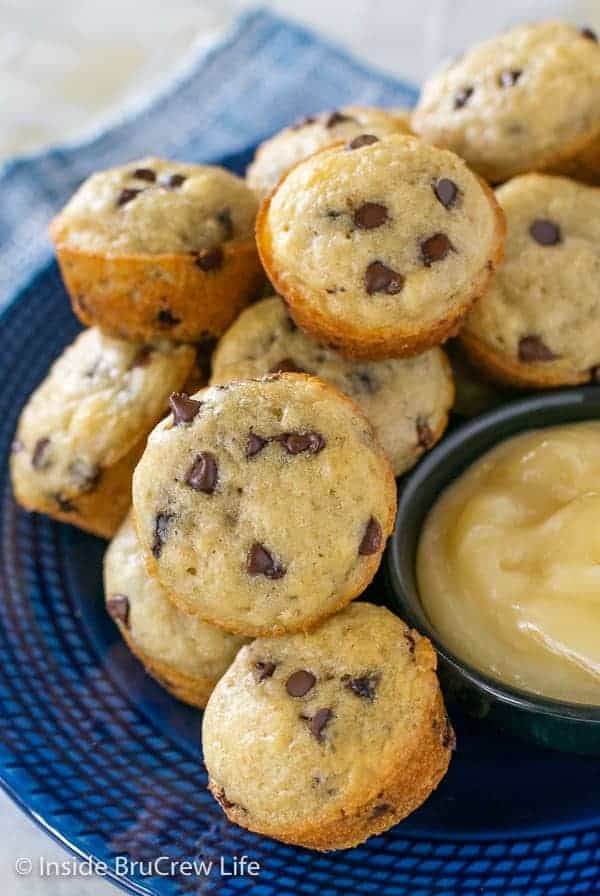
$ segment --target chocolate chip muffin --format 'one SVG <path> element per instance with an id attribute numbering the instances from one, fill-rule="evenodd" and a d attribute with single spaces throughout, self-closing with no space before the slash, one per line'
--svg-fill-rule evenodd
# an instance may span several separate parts
<path id="1" fill-rule="evenodd" d="M 146 569 L 131 514 L 126 518 L 109 546 L 104 558 L 104 579 L 107 610 L 117 625 L 125 641 L 153 677 L 177 698 L 193 706 L 204 707 L 213 688 L 233 660 L 244 639 L 223 631 L 179 610 L 169 601 L 156 580 L 149 575 Z"/>
<path id="2" fill-rule="evenodd" d="M 596 35 L 590 31 L 557 20 L 519 26 L 474 47 L 458 60 L 446 66 L 426 83 L 411 122 L 415 132 L 428 141 L 455 151 L 483 176 L 493 182 L 500 182 L 518 174 L 534 171 L 560 169 L 568 164 L 574 172 L 580 156 L 585 176 L 585 168 L 597 179 L 600 175 L 600 49 Z"/>
<path id="3" fill-rule="evenodd" d="M 600 189 L 555 176 L 531 174 L 513 179 L 497 190 L 498 199 L 504 209 L 508 224 L 506 256 L 485 296 L 468 317 L 459 337 L 473 362 L 498 381 L 524 388 L 545 388 L 582 383 L 596 378 L 600 353 Z"/>
<path id="4" fill-rule="evenodd" d="M 42 512 L 104 537 L 112 537 L 131 503 L 131 476 L 144 447 L 147 434 L 166 412 L 169 394 L 183 385 L 194 363 L 194 350 L 187 346 L 177 346 L 165 340 L 149 343 L 131 343 L 110 338 L 95 327 L 81 333 L 53 365 L 47 377 L 30 397 L 20 417 L 12 451 L 11 472 L 14 493 L 18 502 L 27 509 Z"/>
<path id="5" fill-rule="evenodd" d="M 259 251 L 272 284 L 285 299 L 296 323 L 317 339 L 350 358 L 375 360 L 418 354 L 438 344 L 457 330 L 465 314 L 484 290 L 502 254 L 505 221 L 492 193 L 456 155 L 427 145 L 411 137 L 393 136 L 357 145 L 353 142 L 325 149 L 295 167 L 262 204 L 256 225 Z"/>
<path id="6" fill-rule="evenodd" d="M 285 842 L 320 850 L 350 848 L 394 825 L 420 805 L 444 777 L 455 742 L 435 673 L 436 656 L 431 644 L 385 608 L 356 602 L 308 634 L 257 640 L 242 650 L 209 699 L 203 722 L 203 745 L 210 789 L 230 820 L 245 828 Z"/>
<path id="7" fill-rule="evenodd" d="M 307 117 L 284 129 L 260 145 L 246 175 L 248 185 L 262 198 L 273 189 L 282 175 L 297 163 L 319 150 L 339 141 L 345 142 L 370 136 L 382 137 L 394 133 L 410 133 L 410 114 L 403 109 L 386 110 L 378 108 L 355 106 Z"/>
<path id="8" fill-rule="evenodd" d="M 318 376 L 332 384 L 356 401 L 371 422 L 397 477 L 412 467 L 419 457 L 439 439 L 445 430 L 454 394 L 452 374 L 443 350 L 436 348 L 413 358 L 371 362 L 350 361 L 331 349 L 322 346 L 297 327 L 289 315 L 281 298 L 272 296 L 247 308 L 221 339 L 213 358 L 213 383 L 226 383 L 231 381 L 259 377 L 278 371 L 296 371 Z"/>
<path id="9" fill-rule="evenodd" d="M 258 380 L 215 386 L 193 396 L 172 396 L 173 413 L 155 428 L 134 474 L 133 499 L 139 537 L 151 572 L 178 606 L 230 631 L 252 636 L 306 630 L 359 595 L 375 575 L 395 517 L 396 493 L 392 471 L 368 421 L 352 401 L 319 379 L 297 374 L 284 374 Z"/>
<path id="10" fill-rule="evenodd" d="M 148 158 L 90 176 L 50 226 L 60 266 L 76 315 L 87 325 L 98 325 L 114 336 L 131 339 L 167 338 L 178 341 L 193 342 L 220 334 L 260 288 L 263 278 L 253 236 L 258 201 L 243 180 L 220 168 Z"/>

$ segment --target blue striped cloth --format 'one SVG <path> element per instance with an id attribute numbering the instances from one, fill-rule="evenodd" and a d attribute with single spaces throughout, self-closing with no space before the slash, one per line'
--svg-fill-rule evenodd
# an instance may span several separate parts
<path id="1" fill-rule="evenodd" d="M 302 28 L 261 9 L 244 14 L 221 43 L 202 55 L 189 73 L 142 111 L 82 145 L 51 149 L 35 156 L 17 158 L 0 169 L 0 308 L 4 307 L 40 266 L 47 262 L 52 251 L 46 235 L 47 223 L 90 172 L 152 153 L 185 161 L 215 162 L 242 152 L 298 117 L 349 103 L 392 105 L 412 105 L 415 100 L 415 89 L 362 65 L 338 48 Z"/>

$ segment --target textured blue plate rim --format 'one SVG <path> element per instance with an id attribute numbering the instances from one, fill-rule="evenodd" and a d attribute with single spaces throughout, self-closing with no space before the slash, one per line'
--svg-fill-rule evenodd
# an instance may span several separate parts
<path id="1" fill-rule="evenodd" d="M 426 837 L 433 841 L 458 844 L 479 843 L 493 843 L 498 840 L 505 842 L 518 842 L 524 839 L 540 840 L 545 836 L 558 836 L 590 830 L 595 823 L 588 818 L 577 822 L 543 825 L 539 825 L 534 828 L 520 827 L 517 834 L 512 835 L 501 829 L 480 833 L 457 829 L 452 832 L 424 831 L 412 832 L 406 828 L 402 832 L 402 837 L 408 840 L 417 841 L 422 840 Z M 40 829 L 44 831 L 56 842 L 75 856 L 86 859 L 95 855 L 60 833 L 43 812 L 35 810 L 27 802 L 28 785 L 17 776 L 13 777 L 2 769 L 0 773 L 0 785 L 12 800 Z M 10 304 L 0 312 L 0 325 L 5 325 L 7 318 L 16 307 L 24 294 L 53 270 L 55 263 L 52 258 L 41 268 L 36 271 Z M 144 896 L 154 896 L 157 890 L 148 888 L 134 880 L 117 875 L 109 870 L 106 877 L 117 886 L 126 891 Z"/>
<path id="2" fill-rule="evenodd" d="M 11 799 L 40 829 L 45 831 L 52 839 L 74 855 L 83 858 L 93 858 L 93 854 L 67 839 L 40 813 L 31 808 L 25 801 L 29 788 L 26 782 L 20 791 L 14 788 L 19 782 L 10 778 L 1 771 L 0 776 L 0 784 Z M 483 836 L 466 832 L 457 832 L 454 838 L 448 834 L 424 831 L 412 833 L 407 830 L 402 832 L 403 839 L 417 841 L 427 837 L 433 841 L 462 845 L 470 842 L 493 843 L 499 839 L 505 842 L 518 842 L 525 838 L 539 840 L 546 835 L 538 826 L 530 831 L 523 827 L 513 836 L 508 836 L 505 830 L 496 834 L 491 832 Z M 31 271 L 0 312 L 0 323 L 4 324 L 6 319 L 25 293 L 33 286 L 38 278 L 42 278 L 52 269 L 54 262 L 49 250 L 42 263 Z M 122 890 L 144 896 L 153 896 L 160 891 L 153 887 L 154 879 L 150 882 L 150 888 L 130 878 L 124 878 L 109 872 L 106 876 L 109 881 Z M 588 819 L 578 824 L 564 825 L 555 825 L 548 829 L 547 833 L 567 836 L 572 832 L 591 830 L 591 823 Z M 58 153 L 65 152 L 70 153 L 93 143 L 103 135 L 99 134 L 79 144 L 73 144 L 66 147 L 54 147 L 52 152 Z M 16 165 L 34 158 L 46 156 L 47 152 L 13 160 Z M 247 13 L 238 21 L 239 25 L 261 13 L 256 10 Z M 350 54 L 336 47 L 337 52 L 351 58 Z M 208 53 L 216 51 L 222 43 L 209 49 Z M 233 38 L 229 34 L 224 43 Z M 144 109 L 135 114 L 144 114 Z"/>
<path id="3" fill-rule="evenodd" d="M 456 842 L 492 842 L 498 839 L 505 841 L 521 839 L 525 837 L 538 838 L 546 835 L 553 836 L 589 829 L 592 825 L 589 818 L 580 822 L 554 823 L 533 827 L 520 827 L 516 833 L 511 833 L 502 828 L 480 833 L 476 833 L 457 827 L 456 832 Z M 0 311 L 0 326 L 4 325 L 10 313 L 19 303 L 28 291 L 52 272 L 56 263 L 53 256 L 49 256 L 45 264 L 38 268 L 29 278 L 26 284 L 20 288 L 11 302 Z M 25 806 L 26 813 L 55 839 L 68 846 L 60 834 L 55 838 L 53 826 L 34 810 L 29 809 L 23 802 L 8 779 L 0 768 L 0 784 L 11 797 L 13 792 L 17 793 L 15 801 L 21 807 Z M 464 432 L 478 429 L 481 421 L 485 422 L 500 413 L 502 409 L 494 409 L 481 415 L 475 420 L 461 424 L 458 430 L 449 434 L 445 439 L 452 442 L 461 437 Z M 446 841 L 453 839 L 443 832 L 428 830 L 426 835 L 433 840 Z M 402 833 L 407 839 L 418 840 L 423 838 L 424 832 L 406 830 Z M 435 447 L 419 464 L 429 467 L 436 459 Z M 107 673 L 115 687 L 122 691 L 122 686 L 108 668 Z M 73 845 L 69 847 L 78 855 L 89 856 L 84 851 Z M 512 403 L 519 404 L 527 403 L 528 398 L 518 398 Z M 558 392 L 552 397 L 559 404 L 562 392 Z M 187 752 L 190 748 L 179 743 L 180 749 Z M 596 821 L 600 827 L 600 805 Z M 90 644 L 96 649 L 91 637 Z M 384 562 L 390 562 L 387 557 Z"/>

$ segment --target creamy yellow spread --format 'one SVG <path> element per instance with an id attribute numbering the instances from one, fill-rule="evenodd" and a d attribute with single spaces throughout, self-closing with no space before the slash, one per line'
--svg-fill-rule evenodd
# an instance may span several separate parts
<path id="1" fill-rule="evenodd" d="M 420 595 L 425 610 L 446 646 L 474 667 L 506 683 L 536 693 L 573 702 L 600 705 L 600 420 L 529 431 L 499 444 L 473 464 L 444 491 L 428 515 L 418 547 L 417 572 Z"/>

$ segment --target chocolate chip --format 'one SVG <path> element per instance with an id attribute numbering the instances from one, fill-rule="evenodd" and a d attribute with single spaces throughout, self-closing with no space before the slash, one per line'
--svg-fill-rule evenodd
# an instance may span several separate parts
<path id="1" fill-rule="evenodd" d="M 157 514 L 155 521 L 154 537 L 151 549 L 153 555 L 155 559 L 159 559 L 164 545 L 168 536 L 169 527 L 174 517 L 170 512 L 161 512 Z"/>
<path id="2" fill-rule="evenodd" d="M 459 191 L 455 182 L 448 178 L 440 178 L 432 184 L 432 187 L 435 195 L 439 202 L 447 209 L 453 207 L 458 196 Z"/>
<path id="3" fill-rule="evenodd" d="M 358 370 L 353 370 L 347 375 L 351 382 L 353 388 L 369 394 L 375 394 L 378 390 L 379 386 L 374 380 L 372 375 L 366 371 Z"/>
<path id="4" fill-rule="evenodd" d="M 315 123 L 317 119 L 313 116 L 307 116 L 293 123 L 290 127 L 291 130 L 298 130 L 308 125 Z"/>
<path id="5" fill-rule="evenodd" d="M 173 415 L 174 425 L 177 426 L 189 423 L 193 421 L 199 412 L 202 406 L 202 402 L 190 398 L 186 393 L 181 392 L 179 393 L 172 393 L 169 398 L 169 402 Z"/>
<path id="6" fill-rule="evenodd" d="M 388 219 L 388 210 L 386 206 L 375 202 L 366 202 L 355 210 L 353 218 L 354 225 L 360 229 L 367 230 L 377 228 L 385 224 Z"/>
<path id="7" fill-rule="evenodd" d="M 148 168 L 137 168 L 132 172 L 132 177 L 143 180 L 149 182 L 156 182 L 156 173 L 152 169 Z"/>
<path id="8" fill-rule="evenodd" d="M 185 481 L 190 487 L 197 491 L 207 494 L 213 494 L 218 484 L 218 466 L 215 458 L 213 454 L 205 451 L 198 454 L 192 466 L 188 472 Z"/>
<path id="9" fill-rule="evenodd" d="M 323 122 L 326 128 L 331 128 L 341 123 L 345 122 L 354 121 L 353 118 L 338 111 L 335 111 L 325 115 Z"/>
<path id="10" fill-rule="evenodd" d="M 128 597 L 122 594 L 112 594 L 107 599 L 107 609 L 109 614 L 113 620 L 123 623 L 125 627 L 129 628 L 130 603 Z"/>
<path id="11" fill-rule="evenodd" d="M 268 373 L 284 373 L 288 372 L 297 373 L 302 373 L 304 372 L 291 357 L 285 357 L 271 367 Z"/>
<path id="12" fill-rule="evenodd" d="M 34 469 L 39 470 L 46 468 L 50 465 L 49 449 L 51 441 L 47 436 L 39 439 L 35 444 L 31 460 L 31 464 Z"/>
<path id="13" fill-rule="evenodd" d="M 359 697 L 370 701 L 374 701 L 377 688 L 380 678 L 378 674 L 375 673 L 367 675 L 361 676 L 354 678 L 346 674 L 342 678 L 346 688 Z"/>
<path id="14" fill-rule="evenodd" d="M 58 507 L 61 512 L 65 513 L 71 513 L 76 511 L 76 508 L 73 502 L 59 493 L 53 495 L 54 500 Z"/>
<path id="15" fill-rule="evenodd" d="M 442 746 L 446 749 L 454 751 L 456 748 L 456 737 L 448 716 L 445 717 L 445 718 L 442 736 Z"/>
<path id="16" fill-rule="evenodd" d="M 261 575 L 274 580 L 282 578 L 285 574 L 286 570 L 280 562 L 276 560 L 262 544 L 255 542 L 248 553 L 246 565 L 246 569 L 249 574 L 254 576 Z"/>
<path id="17" fill-rule="evenodd" d="M 102 474 L 101 469 L 96 465 L 90 466 L 88 462 L 80 458 L 76 458 L 68 467 L 67 473 L 76 486 L 80 494 L 85 494 L 94 490 L 99 484 Z"/>
<path id="18" fill-rule="evenodd" d="M 536 219 L 531 225 L 529 229 L 529 233 L 536 242 L 543 246 L 552 246 L 562 242 L 562 236 L 560 227 L 552 221 L 548 219 Z"/>
<path id="19" fill-rule="evenodd" d="M 149 345 L 144 345 L 139 350 L 134 357 L 130 365 L 130 370 L 139 367 L 146 367 L 149 363 L 155 350 L 153 346 Z"/>
<path id="20" fill-rule="evenodd" d="M 408 645 L 409 652 L 412 657 L 415 653 L 416 643 L 414 635 L 410 629 L 404 632 L 404 637 Z"/>
<path id="21" fill-rule="evenodd" d="M 246 447 L 245 455 L 247 459 L 249 459 L 259 454 L 268 443 L 269 440 L 262 437 L 254 433 L 250 433 Z"/>
<path id="22" fill-rule="evenodd" d="M 306 432 L 293 432 L 284 434 L 278 439 L 288 454 L 293 455 L 297 455 L 303 453 L 314 455 L 323 450 L 326 445 L 326 440 L 320 433 L 312 431 Z"/>
<path id="23" fill-rule="evenodd" d="M 398 294 L 402 289 L 405 279 L 403 275 L 397 272 L 378 261 L 374 261 L 369 264 L 365 273 L 365 286 L 366 292 L 370 295 L 380 292 L 390 295 Z"/>
<path id="24" fill-rule="evenodd" d="M 216 219 L 221 227 L 223 231 L 225 239 L 229 240 L 234 236 L 234 227 L 230 209 L 224 209 L 216 215 Z"/>
<path id="25" fill-rule="evenodd" d="M 386 803 L 382 803 L 375 806 L 371 812 L 370 819 L 376 819 L 382 816 L 382 815 L 394 812 L 394 807 L 391 805 Z"/>
<path id="26" fill-rule="evenodd" d="M 367 525 L 362 539 L 360 543 L 358 551 L 359 555 L 366 556 L 374 554 L 378 552 L 381 546 L 382 540 L 382 533 L 381 528 L 377 520 L 372 516 Z"/>
<path id="27" fill-rule="evenodd" d="M 347 144 L 346 149 L 351 150 L 357 149 L 374 143 L 379 142 L 379 138 L 371 134 L 363 134 L 356 137 Z"/>
<path id="28" fill-rule="evenodd" d="M 89 310 L 84 296 L 80 294 L 76 294 L 74 298 L 75 305 L 83 314 L 87 313 Z"/>
<path id="29" fill-rule="evenodd" d="M 101 357 L 98 357 L 85 372 L 84 375 L 87 378 L 93 378 L 100 373 L 100 375 L 104 375 L 104 371 Z"/>
<path id="30" fill-rule="evenodd" d="M 228 799 L 225 790 L 222 786 L 215 795 L 217 802 L 225 809 L 238 809 L 245 813 L 248 811 L 242 806 Z"/>
<path id="31" fill-rule="evenodd" d="M 522 75 L 522 70 L 518 69 L 513 70 L 503 70 L 498 77 L 498 85 L 505 88 L 515 85 Z"/>
<path id="32" fill-rule="evenodd" d="M 312 718 L 307 719 L 310 732 L 317 740 L 322 741 L 323 739 L 323 731 L 333 717 L 333 713 L 331 709 L 327 708 L 323 708 L 318 710 Z"/>
<path id="33" fill-rule="evenodd" d="M 585 38 L 593 41 L 598 43 L 598 37 L 595 31 L 588 27 L 584 27 L 580 29 L 581 35 Z"/>
<path id="34" fill-rule="evenodd" d="M 177 188 L 181 186 L 187 179 L 187 177 L 179 173 L 175 173 L 164 179 L 164 185 L 170 188 Z"/>
<path id="35" fill-rule="evenodd" d="M 472 86 L 468 86 L 459 89 L 454 95 L 454 108 L 457 109 L 463 108 L 468 102 L 474 92 L 474 88 Z"/>
<path id="36" fill-rule="evenodd" d="M 416 422 L 416 428 L 418 441 L 418 445 L 426 450 L 432 447 L 434 443 L 434 437 L 431 428 L 425 419 L 421 417 L 417 417 Z"/>
<path id="37" fill-rule="evenodd" d="M 116 202 L 118 208 L 128 203 L 137 197 L 143 190 L 137 189 L 129 188 L 125 188 L 121 190 Z"/>
<path id="38" fill-rule="evenodd" d="M 421 243 L 421 258 L 425 266 L 429 267 L 434 263 L 444 260 L 449 253 L 453 248 L 452 244 L 446 234 L 440 232 L 433 235 L 425 240 Z"/>
<path id="39" fill-rule="evenodd" d="M 254 663 L 254 673 L 256 681 L 260 683 L 261 682 L 272 676 L 276 668 L 276 664 L 271 661 L 267 661 L 259 660 Z"/>
<path id="40" fill-rule="evenodd" d="M 316 677 L 311 672 L 304 670 L 298 670 L 290 675 L 286 683 L 286 690 L 289 695 L 293 697 L 303 697 L 313 688 L 316 682 Z"/>
<path id="41" fill-rule="evenodd" d="M 198 252 L 195 262 L 196 266 L 200 268 L 203 272 L 208 272 L 220 269 L 223 264 L 223 251 L 219 246 L 212 249 L 205 249 Z"/>
<path id="42" fill-rule="evenodd" d="M 175 326 L 181 322 L 181 319 L 175 317 L 169 309 L 161 309 L 157 315 L 157 322 L 161 325 L 168 328 Z"/>
<path id="43" fill-rule="evenodd" d="M 541 338 L 535 335 L 528 335 L 520 339 L 518 349 L 518 355 L 520 361 L 527 362 L 546 362 L 556 360 L 557 357 Z"/>

